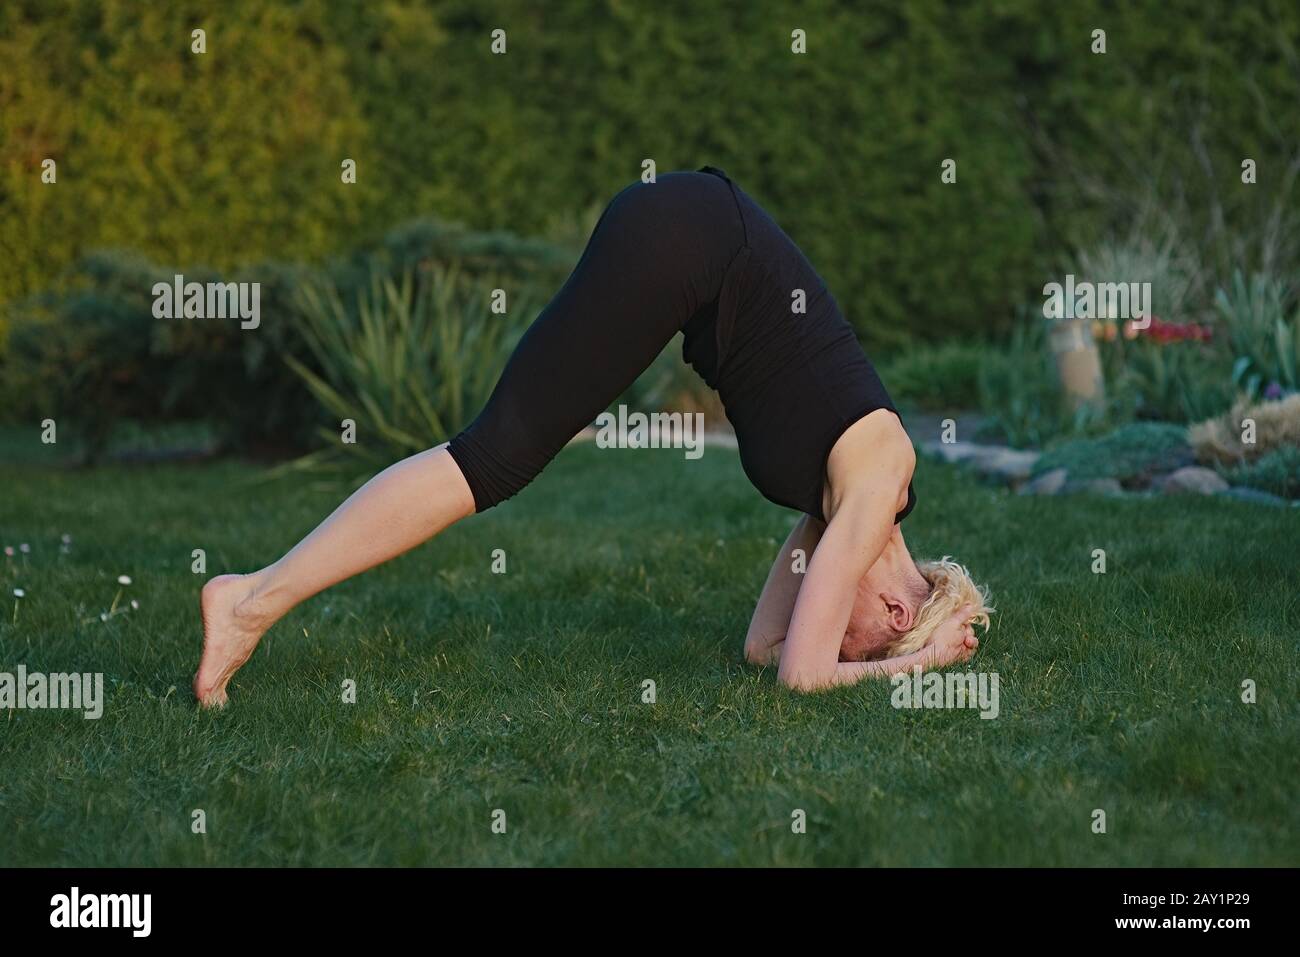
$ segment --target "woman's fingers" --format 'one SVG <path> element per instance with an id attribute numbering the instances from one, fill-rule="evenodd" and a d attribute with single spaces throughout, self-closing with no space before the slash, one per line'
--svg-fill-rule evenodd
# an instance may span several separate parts
<path id="1" fill-rule="evenodd" d="M 959 607 L 948 620 L 942 624 L 932 640 L 934 648 L 932 653 L 938 666 L 945 664 L 969 660 L 978 644 L 972 625 L 968 620 L 975 611 L 975 606 L 969 602 Z"/>
<path id="2" fill-rule="evenodd" d="M 969 602 L 959 607 L 936 634 L 934 640 L 936 664 L 963 662 L 970 660 L 978 646 L 978 640 L 975 636 L 973 625 L 969 620 L 975 611 L 975 606 Z"/>

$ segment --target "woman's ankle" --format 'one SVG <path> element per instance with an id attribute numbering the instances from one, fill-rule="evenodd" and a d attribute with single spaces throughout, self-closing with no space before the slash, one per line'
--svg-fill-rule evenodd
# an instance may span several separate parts
<path id="1" fill-rule="evenodd" d="M 253 624 L 261 625 L 268 628 L 292 607 L 292 603 L 287 600 L 282 586 L 275 581 L 273 565 L 245 576 L 247 588 L 244 596 L 237 601 L 234 607 L 234 612 L 236 616 Z"/>

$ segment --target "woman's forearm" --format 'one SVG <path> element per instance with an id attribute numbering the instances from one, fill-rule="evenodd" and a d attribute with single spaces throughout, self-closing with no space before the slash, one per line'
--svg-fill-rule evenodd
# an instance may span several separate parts
<path id="1" fill-rule="evenodd" d="M 916 666 L 927 668 L 934 666 L 928 647 L 909 654 L 875 661 L 857 662 L 837 662 L 835 674 L 829 684 L 822 687 L 852 684 L 868 678 L 883 679 L 890 678 L 895 674 L 909 671 Z M 773 666 L 778 665 L 784 641 L 781 640 L 770 646 L 764 659 L 752 663 Z M 812 691 L 812 687 L 796 689 Z"/>
<path id="2" fill-rule="evenodd" d="M 909 654 L 875 661 L 855 662 L 838 662 L 831 685 L 835 686 L 853 684 L 868 678 L 887 679 L 898 673 L 910 672 L 914 667 L 930 668 L 933 663 L 929 648 L 923 648 Z"/>
<path id="3" fill-rule="evenodd" d="M 818 522 L 805 514 L 794 526 L 775 559 L 757 603 L 747 633 L 744 648 L 746 660 L 755 664 L 774 664 L 777 659 L 776 649 L 785 639 L 803 576 L 802 572 L 819 541 L 823 526 Z"/>
<path id="4" fill-rule="evenodd" d="M 823 683 L 789 683 L 792 689 L 798 691 L 811 691 L 838 686 L 855 684 L 866 679 L 888 679 L 899 673 L 910 672 L 914 667 L 929 668 L 934 665 L 929 648 L 924 648 L 909 654 L 875 661 L 855 662 L 837 662 L 833 676 Z M 774 666 L 779 663 L 780 652 L 784 641 L 772 646 L 770 659 L 757 663 Z"/>

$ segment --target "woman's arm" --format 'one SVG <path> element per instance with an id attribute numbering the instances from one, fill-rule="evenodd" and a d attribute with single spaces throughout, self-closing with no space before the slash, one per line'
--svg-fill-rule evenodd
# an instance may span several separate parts
<path id="1" fill-rule="evenodd" d="M 896 488 L 888 487 L 875 492 L 868 487 L 857 498 L 845 502 L 830 521 L 812 558 L 797 597 L 780 657 L 778 680 L 796 690 L 811 690 L 843 682 L 840 676 L 857 675 L 849 681 L 868 677 L 868 671 L 855 662 L 856 669 L 840 671 L 839 653 L 853 607 L 859 582 L 883 551 L 891 536 L 897 500 Z"/>
<path id="2" fill-rule="evenodd" d="M 908 672 L 918 666 L 924 669 L 943 667 L 954 663 L 968 661 L 979 646 L 969 619 L 974 607 L 967 604 L 953 614 L 947 622 L 936 629 L 934 637 L 926 646 L 906 655 L 865 662 L 838 662 L 835 674 L 830 683 L 834 685 L 855 683 L 866 678 L 888 678 L 900 672 Z M 778 663 L 783 639 L 770 647 L 766 663 Z"/>
<path id="3" fill-rule="evenodd" d="M 970 660 L 979 645 L 969 619 L 974 610 L 973 606 L 965 605 L 957 610 L 949 619 L 937 628 L 929 644 L 909 654 L 877 661 L 859 662 L 837 662 L 835 672 L 828 684 L 833 685 L 853 684 L 866 678 L 889 678 L 896 674 L 911 671 L 916 667 L 932 669 Z"/>
<path id="4" fill-rule="evenodd" d="M 756 605 L 744 644 L 745 658 L 749 663 L 762 665 L 775 664 L 787 632 L 807 565 L 825 529 L 823 522 L 805 514 L 796 523 L 776 556 Z"/>
<path id="5" fill-rule="evenodd" d="M 784 644 L 780 653 L 778 680 L 794 689 L 807 690 L 860 680 L 875 673 L 863 663 L 839 663 L 839 654 L 861 579 L 883 553 L 893 533 L 894 520 L 915 468 L 915 452 L 897 417 L 884 409 L 865 417 L 849 429 L 833 449 L 827 463 L 828 483 L 831 493 L 830 520 L 812 558 L 797 597 Z"/>

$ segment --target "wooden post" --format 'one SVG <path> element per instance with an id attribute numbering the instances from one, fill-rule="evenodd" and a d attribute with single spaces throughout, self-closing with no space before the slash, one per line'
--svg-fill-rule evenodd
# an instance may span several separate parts
<path id="1" fill-rule="evenodd" d="M 1064 393 L 1074 410 L 1084 405 L 1101 403 L 1104 398 L 1104 378 L 1098 349 L 1091 333 L 1092 320 L 1073 318 L 1051 319 L 1049 327 L 1050 341 Z"/>

